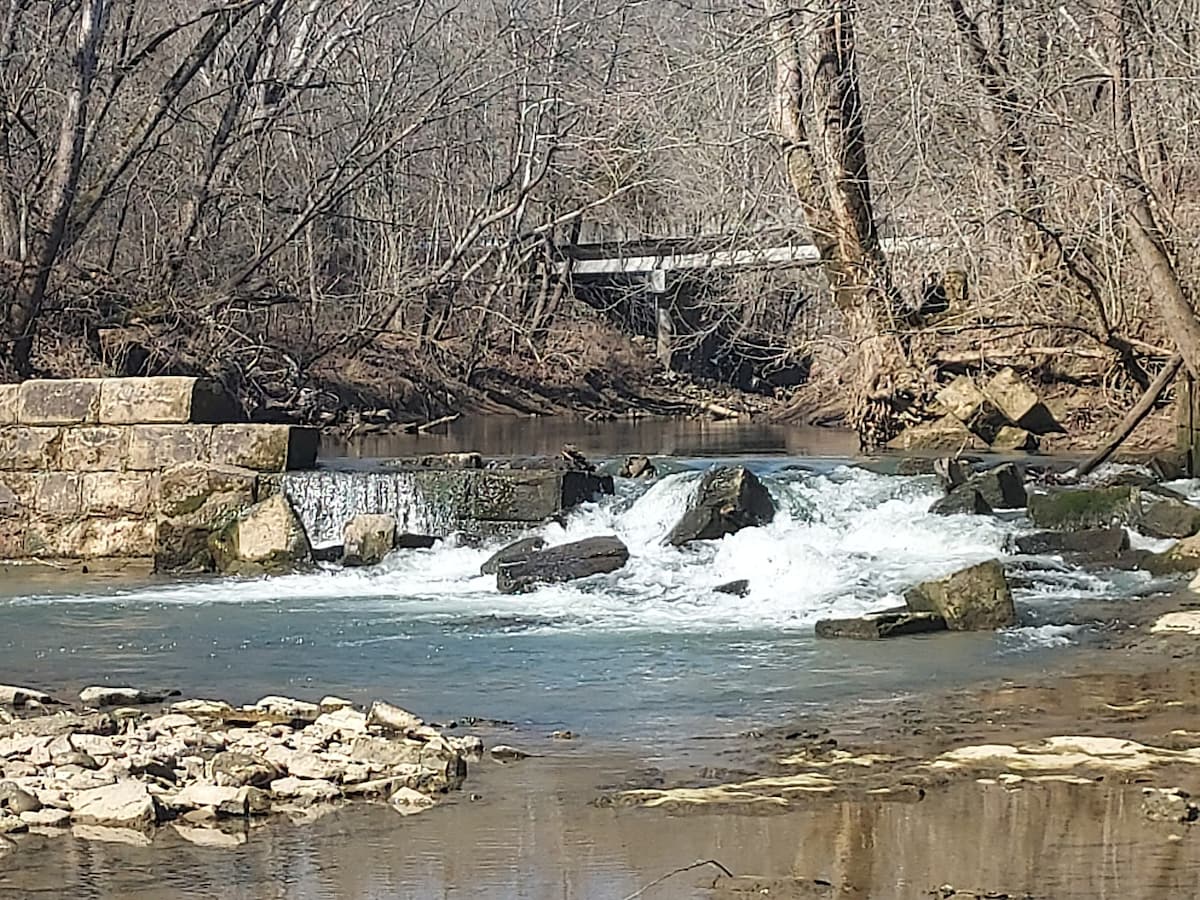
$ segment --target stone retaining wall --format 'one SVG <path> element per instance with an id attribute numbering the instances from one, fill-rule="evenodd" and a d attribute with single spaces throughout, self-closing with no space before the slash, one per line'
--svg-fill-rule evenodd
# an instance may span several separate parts
<path id="1" fill-rule="evenodd" d="M 112 379 L 35 380 L 16 385 L 0 385 L 0 560 L 42 560 L 64 567 L 170 569 L 208 568 L 207 536 L 258 499 L 260 475 L 314 466 L 319 437 L 316 429 L 234 422 L 236 409 L 218 389 L 201 379 L 182 377 Z"/>

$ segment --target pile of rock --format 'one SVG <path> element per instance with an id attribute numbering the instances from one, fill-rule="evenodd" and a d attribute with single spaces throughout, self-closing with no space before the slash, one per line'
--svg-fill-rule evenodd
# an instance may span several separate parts
<path id="1" fill-rule="evenodd" d="M 386 802 L 405 816 L 435 806 L 438 797 L 463 785 L 469 760 L 481 758 L 484 747 L 478 736 L 451 737 L 401 708 L 377 702 L 366 713 L 337 698 L 327 697 L 318 704 L 284 697 L 265 697 L 254 705 L 237 708 L 221 701 L 183 700 L 153 716 L 128 705 L 101 712 L 86 709 L 29 717 L 15 717 L 0 726 L 0 835 L 33 830 L 147 844 L 154 829 L 168 824 L 189 840 L 208 845 L 230 845 L 245 841 L 245 828 L 253 820 L 282 815 L 303 822 L 354 799 Z M 0 701 L 27 712 L 54 702 L 42 692 L 0 686 Z M 157 695 L 132 689 L 90 688 L 81 695 L 93 701 L 137 702 Z"/>
<path id="2" fill-rule="evenodd" d="M 943 387 L 936 396 L 944 415 L 935 421 L 908 428 L 888 444 L 893 450 L 978 450 L 991 449 L 998 452 L 1031 451 L 1038 449 L 1038 436 L 1063 431 L 1061 426 L 1033 388 L 1011 368 L 1005 368 L 981 387 L 973 378 L 964 374 Z"/>

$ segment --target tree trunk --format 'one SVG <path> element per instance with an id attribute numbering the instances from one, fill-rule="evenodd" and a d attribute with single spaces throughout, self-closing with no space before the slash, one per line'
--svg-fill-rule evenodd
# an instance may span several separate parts
<path id="1" fill-rule="evenodd" d="M 780 0 L 768 0 L 767 6 L 776 71 L 774 115 L 783 142 L 789 180 L 800 201 L 807 226 L 820 253 L 833 295 L 854 348 L 845 377 L 851 388 L 849 419 L 865 448 L 884 444 L 900 430 L 899 411 L 912 398 L 907 356 L 894 330 L 900 303 L 875 223 L 856 58 L 854 0 L 822 0 L 794 12 Z"/>
<path id="2" fill-rule="evenodd" d="M 80 21 L 73 61 L 73 79 L 64 99 L 64 108 L 46 190 L 48 212 L 45 225 L 23 267 L 13 291 L 4 334 L 10 344 L 9 355 L 14 372 L 23 378 L 30 375 L 33 338 L 52 270 L 58 260 L 70 211 L 78 189 L 87 121 L 87 108 L 97 64 L 98 48 L 108 11 L 108 0 L 83 0 L 79 13 Z"/>
<path id="3" fill-rule="evenodd" d="M 1127 236 L 1145 271 L 1165 330 L 1170 334 L 1189 372 L 1200 379 L 1200 324 L 1168 251 L 1151 202 L 1149 183 L 1141 162 L 1135 125 L 1132 89 L 1133 71 L 1130 32 L 1135 22 L 1142 20 L 1138 0 L 1110 0 L 1110 64 L 1113 87 L 1114 119 L 1121 150 L 1121 170 L 1119 175 L 1126 203 L 1125 221 Z"/>

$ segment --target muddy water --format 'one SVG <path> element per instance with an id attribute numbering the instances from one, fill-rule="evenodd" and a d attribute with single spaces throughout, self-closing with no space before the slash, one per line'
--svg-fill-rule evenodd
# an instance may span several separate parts
<path id="1" fill-rule="evenodd" d="M 770 816 L 712 814 L 669 817 L 662 812 L 590 806 L 598 785 L 612 784 L 629 773 L 630 759 L 591 760 L 577 755 L 484 769 L 468 784 L 480 797 L 465 796 L 416 818 L 404 819 L 382 806 L 341 811 L 308 826 L 274 825 L 257 828 L 235 849 L 197 848 L 165 828 L 152 847 L 26 836 L 16 856 L 0 862 L 0 898 L 65 897 L 104 900 L 166 900 L 170 898 L 348 900 L 395 898 L 489 898 L 623 900 L 665 873 L 700 859 L 715 858 L 736 874 L 827 880 L 840 889 L 839 897 L 918 898 L 942 884 L 1045 898 L 1132 900 L 1193 897 L 1200 873 L 1200 837 L 1181 826 L 1149 822 L 1140 813 L 1140 789 L 1030 784 L 1018 790 L 969 782 L 932 793 L 921 802 L 816 801 L 806 811 Z M 647 898 L 710 898 L 714 871 L 679 875 L 641 895 Z"/>

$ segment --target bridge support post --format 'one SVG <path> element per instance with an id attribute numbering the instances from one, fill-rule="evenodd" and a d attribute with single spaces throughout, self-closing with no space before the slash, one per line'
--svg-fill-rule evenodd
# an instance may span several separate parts
<path id="1" fill-rule="evenodd" d="M 647 292 L 653 298 L 656 318 L 656 352 L 660 363 L 669 370 L 672 362 L 674 330 L 669 297 L 666 291 L 666 270 L 657 267 L 649 272 L 646 281 Z"/>

